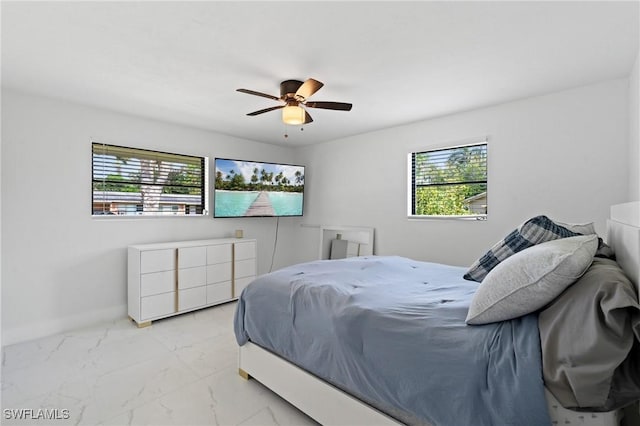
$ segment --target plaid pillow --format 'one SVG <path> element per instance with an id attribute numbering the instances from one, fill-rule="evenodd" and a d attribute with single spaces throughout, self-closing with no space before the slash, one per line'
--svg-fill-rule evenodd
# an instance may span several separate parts
<path id="1" fill-rule="evenodd" d="M 464 279 L 481 282 L 490 271 L 501 262 L 510 256 L 529 247 L 540 243 L 557 239 L 581 235 L 581 234 L 573 232 L 564 227 L 557 224 L 547 217 L 542 215 L 532 218 L 510 233 L 502 240 L 497 243 L 485 254 L 478 260 L 472 264 L 470 268 L 464 276 Z"/>

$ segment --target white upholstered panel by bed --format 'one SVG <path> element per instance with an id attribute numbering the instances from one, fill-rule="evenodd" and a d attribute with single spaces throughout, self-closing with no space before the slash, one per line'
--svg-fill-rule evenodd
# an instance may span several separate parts
<path id="1" fill-rule="evenodd" d="M 610 218 L 607 222 L 608 243 L 615 252 L 617 261 L 636 286 L 640 299 L 640 202 L 632 202 L 630 203 L 621 204 L 611 206 Z M 635 403 L 633 408 L 630 406 L 625 409 L 628 420 L 627 424 L 636 424 L 640 419 L 640 404 Z"/>
<path id="2" fill-rule="evenodd" d="M 633 281 L 640 294 L 640 202 L 627 203 L 611 206 L 610 218 L 607 222 L 608 243 L 615 252 L 617 261 L 628 276 Z"/>

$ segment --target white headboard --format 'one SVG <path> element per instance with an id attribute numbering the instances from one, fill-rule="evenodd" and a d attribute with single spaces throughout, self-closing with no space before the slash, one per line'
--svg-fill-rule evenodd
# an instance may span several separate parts
<path id="1" fill-rule="evenodd" d="M 610 218 L 607 222 L 608 243 L 615 252 L 617 261 L 630 279 L 632 280 L 640 295 L 640 202 L 627 203 L 611 206 Z"/>

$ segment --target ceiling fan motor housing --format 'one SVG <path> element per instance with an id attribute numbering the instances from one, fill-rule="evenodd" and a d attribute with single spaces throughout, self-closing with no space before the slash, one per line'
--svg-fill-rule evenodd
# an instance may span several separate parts
<path id="1" fill-rule="evenodd" d="M 300 87 L 304 82 L 297 80 L 286 80 L 280 83 L 280 91 L 281 99 L 286 101 L 288 97 L 289 98 L 294 98 L 295 94 Z"/>

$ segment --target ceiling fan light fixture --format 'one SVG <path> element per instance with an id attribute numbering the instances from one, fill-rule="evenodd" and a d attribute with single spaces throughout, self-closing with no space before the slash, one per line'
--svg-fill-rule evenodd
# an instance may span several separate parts
<path id="1" fill-rule="evenodd" d="M 282 119 L 285 124 L 294 125 L 299 125 L 305 123 L 305 112 L 303 108 L 298 106 L 287 105 L 282 110 Z"/>

